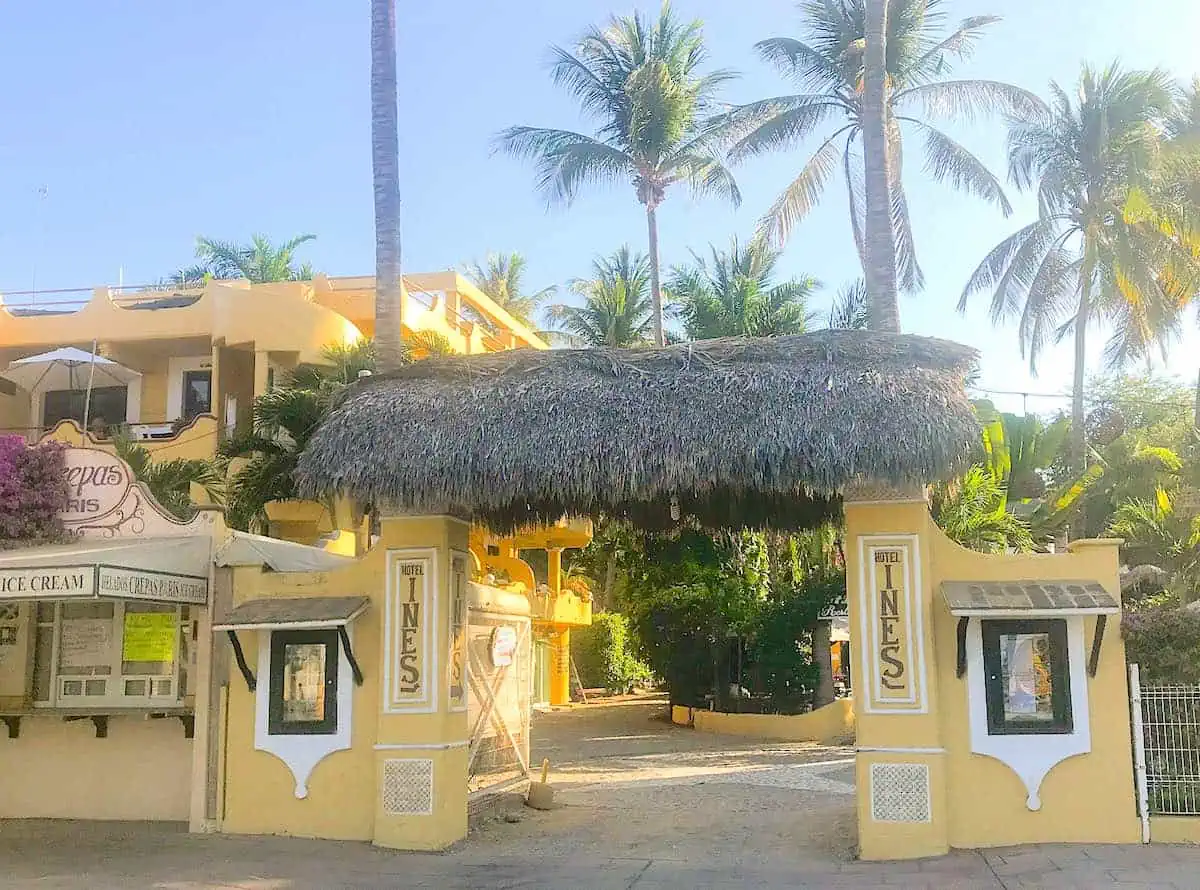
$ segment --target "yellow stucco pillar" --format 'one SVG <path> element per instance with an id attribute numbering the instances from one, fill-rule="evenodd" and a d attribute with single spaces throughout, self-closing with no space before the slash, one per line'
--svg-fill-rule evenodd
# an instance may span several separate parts
<path id="1" fill-rule="evenodd" d="M 465 661 L 466 596 L 469 579 L 468 523 L 444 516 L 401 516 L 383 518 L 379 546 L 386 552 L 385 606 L 382 624 L 382 692 L 375 749 L 377 790 L 373 841 L 377 846 L 409 850 L 441 850 L 465 837 L 467 830 L 467 788 L 469 753 Z"/>
<path id="2" fill-rule="evenodd" d="M 255 399 L 267 393 L 269 388 L 270 372 L 269 352 L 262 350 L 256 350 L 254 354 L 254 368 L 253 395 Z"/>
<path id="3" fill-rule="evenodd" d="M 550 705 L 567 705 L 571 702 L 570 683 L 570 628 L 557 628 L 551 639 Z"/>
<path id="4" fill-rule="evenodd" d="M 562 548 L 551 548 L 547 550 L 547 583 L 552 595 L 558 595 L 562 589 Z"/>
<path id="5" fill-rule="evenodd" d="M 856 777 L 860 856 L 868 860 L 916 858 L 946 854 L 949 835 L 946 797 L 946 756 L 941 731 L 933 642 L 933 592 L 930 567 L 930 515 L 921 490 L 904 493 L 875 489 L 845 493 L 847 582 L 857 726 Z"/>

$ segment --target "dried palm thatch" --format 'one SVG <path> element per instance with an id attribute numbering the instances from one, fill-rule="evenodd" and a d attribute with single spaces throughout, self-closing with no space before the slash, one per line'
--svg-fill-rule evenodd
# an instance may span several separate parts
<path id="1" fill-rule="evenodd" d="M 670 525 L 673 499 L 681 513 L 711 528 L 804 528 L 837 515 L 842 487 L 862 480 L 903 486 L 943 478 L 964 464 L 979 431 L 962 383 L 976 356 L 969 347 L 930 338 L 849 331 L 823 331 L 773 339 L 728 339 L 633 350 L 521 350 L 466 357 L 432 358 L 351 386 L 312 439 L 298 466 L 301 486 L 308 495 L 343 493 L 405 511 L 460 514 L 502 531 L 575 513 L 622 515 L 648 528 Z"/>

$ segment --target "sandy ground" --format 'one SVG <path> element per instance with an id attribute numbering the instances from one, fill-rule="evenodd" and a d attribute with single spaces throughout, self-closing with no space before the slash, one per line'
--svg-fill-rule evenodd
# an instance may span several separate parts
<path id="1" fill-rule="evenodd" d="M 855 844 L 852 749 L 809 744 L 749 742 L 745 739 L 701 733 L 668 723 L 663 696 L 625 698 L 534 715 L 532 763 L 549 758 L 560 808 L 546 813 L 525 809 L 515 824 L 498 819 L 482 824 L 470 840 L 478 853 L 490 848 L 499 856 L 515 848 L 542 855 L 617 855 L 650 859 L 700 860 L 732 865 L 769 860 L 779 864 L 845 861 L 853 856 Z"/>

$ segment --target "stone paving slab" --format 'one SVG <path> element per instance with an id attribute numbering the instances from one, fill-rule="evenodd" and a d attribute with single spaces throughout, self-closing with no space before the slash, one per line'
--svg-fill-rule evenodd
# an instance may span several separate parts
<path id="1" fill-rule="evenodd" d="M 484 853 L 467 843 L 446 854 L 405 854 L 376 849 L 367 844 L 308 841 L 299 839 L 195 836 L 161 826 L 82 823 L 0 822 L 0 890 L 372 890 L 397 888 L 599 890 L 696 890 L 703 888 L 828 888 L 832 890 L 1015 890 L 1019 888 L 1141 888 L 1145 890 L 1200 890 L 1200 848 L 1176 846 L 1093 846 L 1069 845 L 958 852 L 936 859 L 888 863 L 748 861 L 738 864 L 659 858 Z"/>

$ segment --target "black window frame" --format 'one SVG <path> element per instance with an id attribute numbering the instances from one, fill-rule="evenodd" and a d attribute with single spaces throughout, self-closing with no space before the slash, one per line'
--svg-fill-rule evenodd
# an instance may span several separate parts
<path id="1" fill-rule="evenodd" d="M 213 376 L 211 368 L 203 368 L 199 369 L 188 369 L 183 372 L 182 377 L 181 415 L 187 422 L 204 415 L 213 414 Z M 191 389 L 191 383 L 192 379 L 207 379 L 208 386 L 207 407 L 202 410 L 190 411 L 189 400 Z"/>
<path id="2" fill-rule="evenodd" d="M 271 633 L 270 670 L 268 696 L 268 734 L 273 736 L 292 735 L 332 735 L 338 732 L 338 709 L 337 705 L 340 647 L 339 632 L 335 629 L 276 630 Z M 286 645 L 320 644 L 326 646 L 325 661 L 325 709 L 323 720 L 299 722 L 283 720 L 283 690 L 284 656 Z"/>
<path id="3" fill-rule="evenodd" d="M 1069 734 L 1074 731 L 1074 718 L 1071 699 L 1071 681 L 1067 621 L 1063 619 L 982 619 L 981 624 L 985 693 L 988 730 L 989 735 L 1046 735 Z M 1050 722 L 1004 719 L 1004 692 L 1000 653 L 1000 636 L 1012 634 L 1047 634 L 1050 640 L 1051 698 L 1054 719 Z"/>

